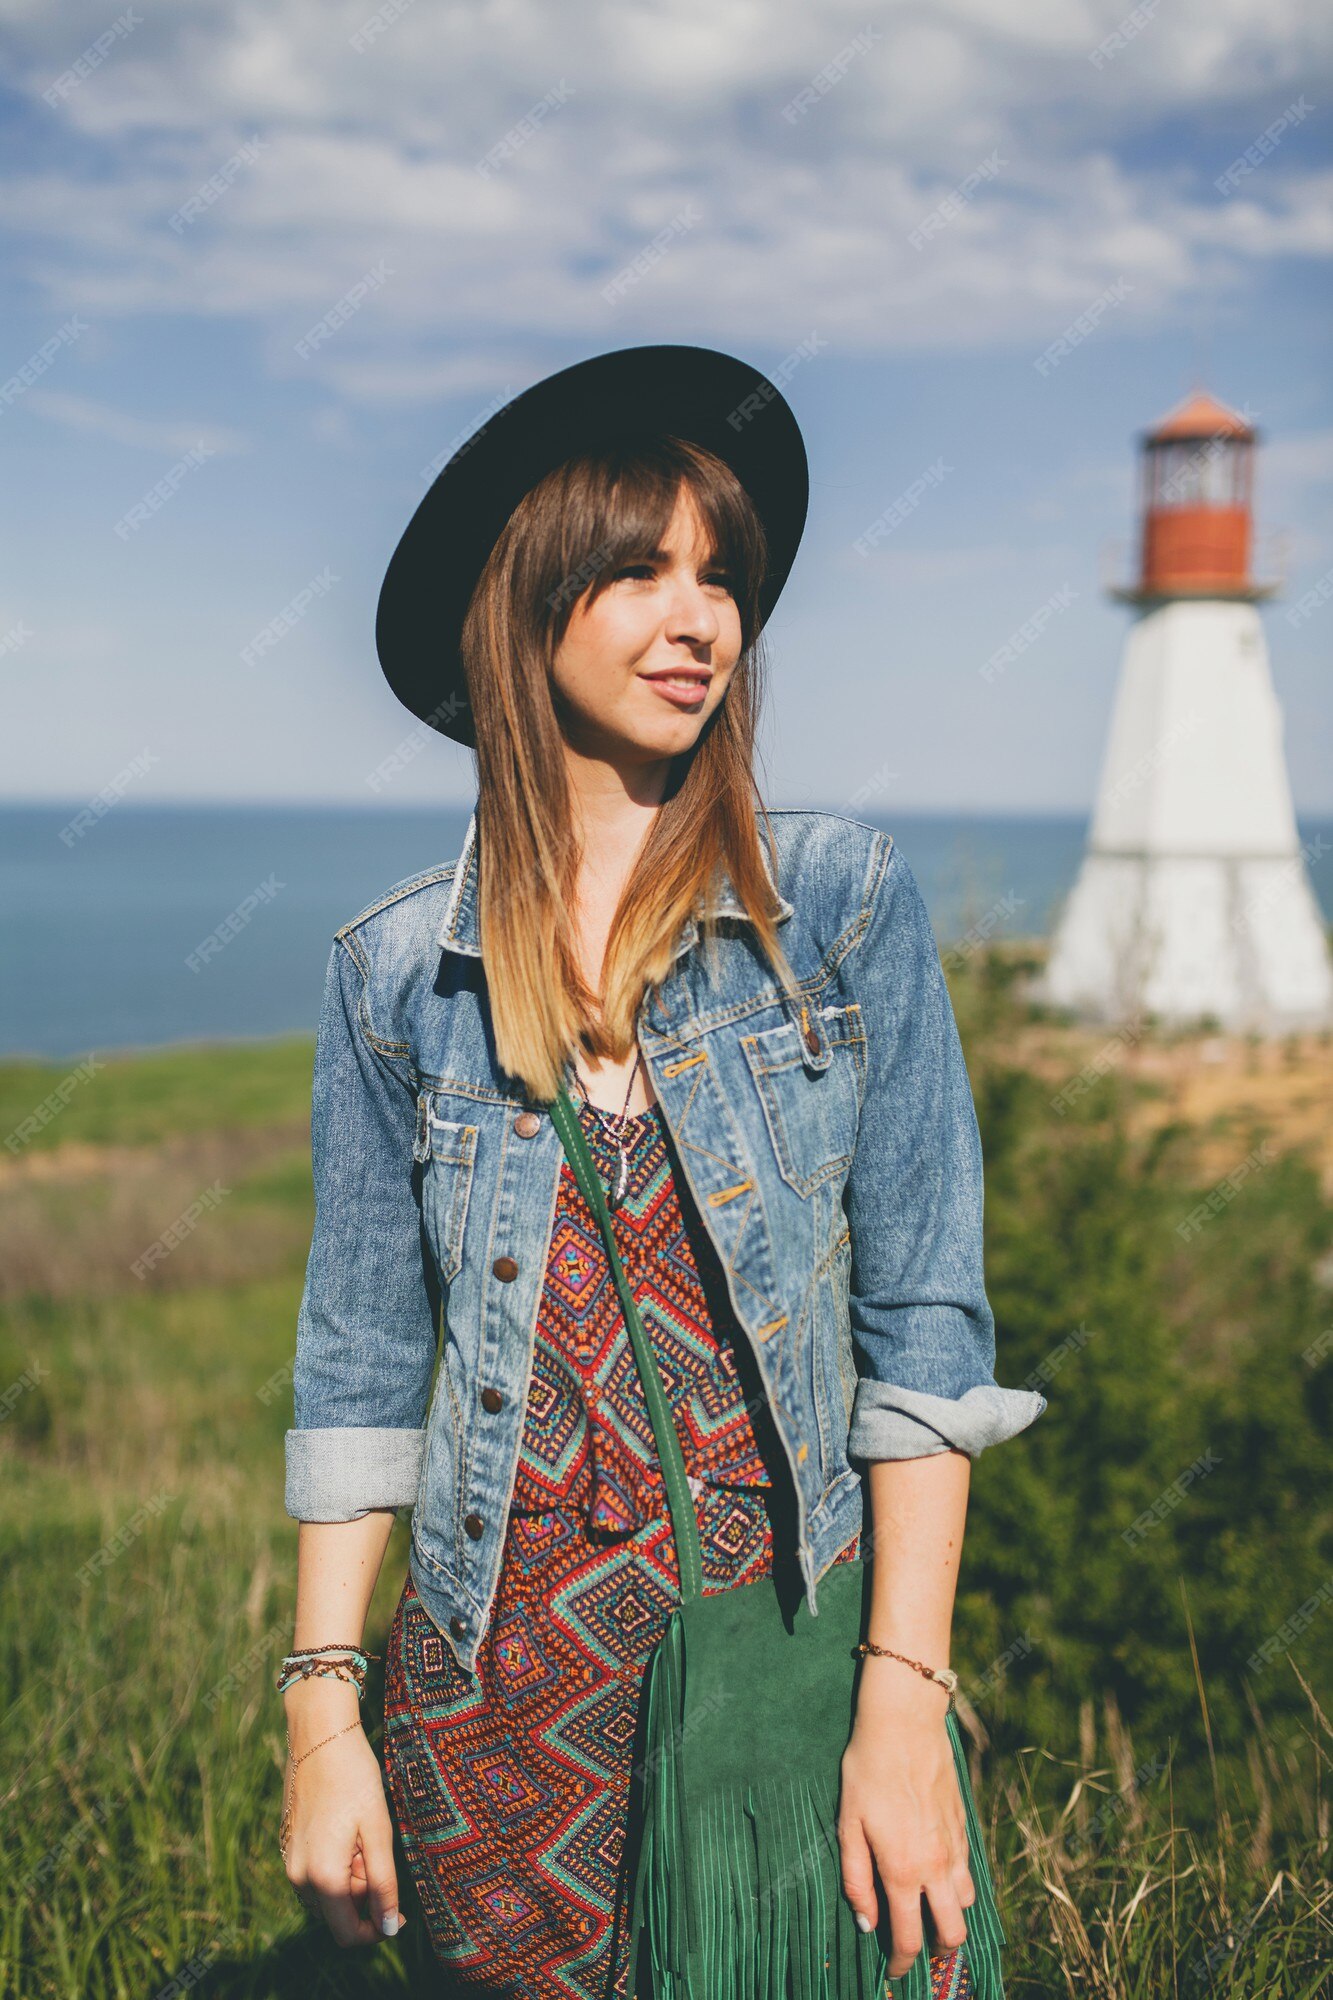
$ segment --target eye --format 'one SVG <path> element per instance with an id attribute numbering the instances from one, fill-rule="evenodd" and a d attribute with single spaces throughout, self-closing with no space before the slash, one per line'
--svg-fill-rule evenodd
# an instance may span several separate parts
<path id="1" fill-rule="evenodd" d="M 734 579 L 731 573 L 725 570 L 719 570 L 708 573 L 703 580 L 708 583 L 734 594 Z"/>
<path id="2" fill-rule="evenodd" d="M 652 577 L 655 573 L 653 565 L 645 562 L 626 565 L 614 573 L 617 580 L 623 577 Z"/>

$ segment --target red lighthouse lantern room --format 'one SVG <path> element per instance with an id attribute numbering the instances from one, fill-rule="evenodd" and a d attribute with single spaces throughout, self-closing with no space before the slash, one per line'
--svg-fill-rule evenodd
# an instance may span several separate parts
<path id="1" fill-rule="evenodd" d="M 1258 434 L 1246 419 L 1204 392 L 1195 392 L 1144 435 L 1142 442 L 1142 522 L 1141 573 L 1137 585 L 1114 594 L 1137 603 L 1204 597 L 1251 601 L 1269 595 L 1275 586 L 1255 583 L 1251 575 L 1253 454 Z"/>

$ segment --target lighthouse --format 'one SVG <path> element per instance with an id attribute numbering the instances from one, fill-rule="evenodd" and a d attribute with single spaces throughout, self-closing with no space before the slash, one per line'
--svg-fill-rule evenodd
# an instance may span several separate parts
<path id="1" fill-rule="evenodd" d="M 1277 588 L 1251 576 L 1253 467 L 1258 434 L 1246 418 L 1203 393 L 1194 393 L 1142 437 L 1140 575 L 1110 594 L 1135 609 L 1117 687 L 1095 810 L 1079 874 L 1057 920 L 1046 965 L 1032 996 L 1091 1020 L 1118 1022 L 1150 1014 L 1162 1023 L 1274 1034 L 1333 1024 L 1333 960 L 1298 835 L 1283 749 L 1283 731 L 1257 605 Z"/>

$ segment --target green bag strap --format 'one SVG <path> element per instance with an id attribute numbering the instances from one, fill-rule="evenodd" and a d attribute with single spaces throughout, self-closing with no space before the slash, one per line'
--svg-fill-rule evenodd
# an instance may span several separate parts
<path id="1" fill-rule="evenodd" d="M 682 1601 L 702 1595 L 702 1553 L 694 1505 L 677 1433 L 662 1380 L 617 1248 L 609 1208 L 575 1108 L 563 1083 L 550 1111 L 580 1190 L 599 1223 L 642 1382 L 665 1483 L 680 1572 Z"/>

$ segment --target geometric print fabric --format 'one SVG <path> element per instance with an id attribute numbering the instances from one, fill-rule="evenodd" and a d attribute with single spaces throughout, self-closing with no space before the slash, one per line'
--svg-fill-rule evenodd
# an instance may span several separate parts
<path id="1" fill-rule="evenodd" d="M 386 1648 L 384 1760 L 393 1812 L 435 1954 L 459 1991 L 523 2000 L 632 2000 L 627 1901 L 637 1847 L 635 1767 L 643 1674 L 679 1596 L 679 1570 L 647 1405 L 598 1227 L 566 1162 L 562 1162 L 520 1451 L 495 1599 L 473 1673 L 463 1670 L 406 1579 Z M 719 1264 L 674 1166 L 668 1131 L 655 1104 L 631 1121 L 627 1194 L 613 1216 L 616 1242 L 669 1398 L 699 1520 L 705 1594 L 769 1575 L 793 1538 L 783 1498 L 790 1481 Z M 582 1098 L 575 1108 L 604 1185 L 611 1185 L 620 1154 Z M 930 1961 L 934 2000 L 959 2000 L 970 1991 L 957 1952 Z M 860 1535 L 836 1560 L 858 1558 Z"/>

